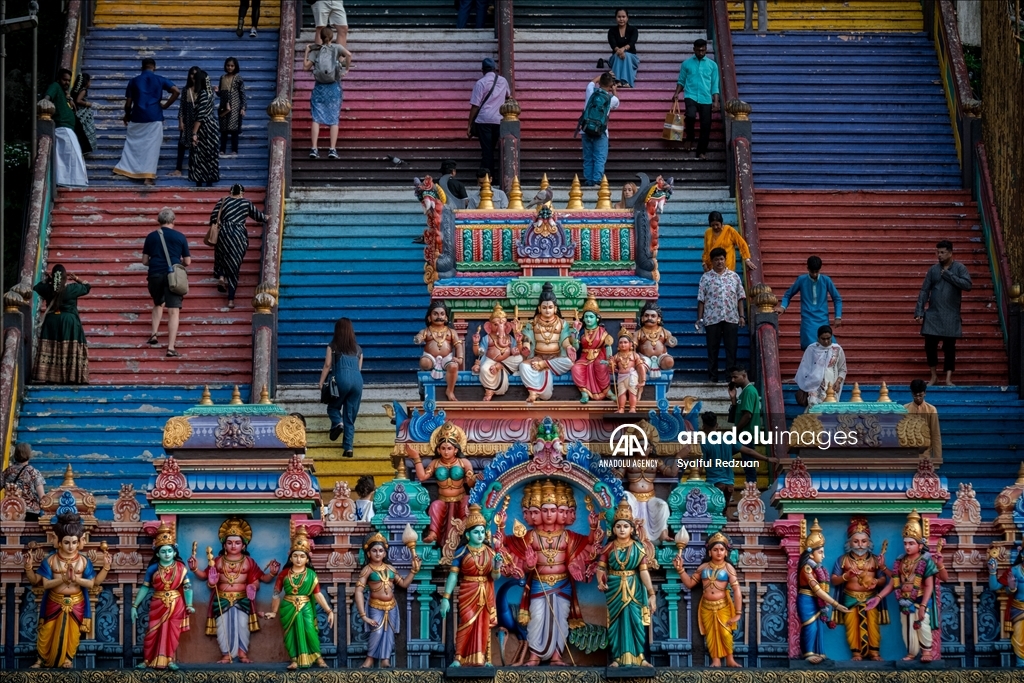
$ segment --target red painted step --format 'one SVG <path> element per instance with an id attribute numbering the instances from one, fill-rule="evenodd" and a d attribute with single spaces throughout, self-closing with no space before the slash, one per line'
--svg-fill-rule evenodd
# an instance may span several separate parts
<path id="1" fill-rule="evenodd" d="M 850 382 L 904 384 L 915 378 L 929 378 L 919 323 L 913 321 L 915 303 L 926 271 L 935 261 L 935 243 L 946 238 L 954 243 L 954 257 L 968 267 L 974 287 L 964 295 L 961 309 L 964 337 L 957 343 L 958 359 L 953 381 L 960 384 L 1002 385 L 1007 381 L 1007 359 L 977 209 L 968 191 L 904 191 L 882 192 L 781 191 L 757 190 L 756 199 L 760 245 L 766 281 L 780 299 L 798 275 L 806 271 L 806 257 L 816 253 L 824 262 L 823 272 L 831 276 L 843 299 L 843 325 L 836 334 L 847 355 Z M 799 300 L 780 319 L 780 353 L 783 379 L 793 378 L 801 356 L 799 345 Z"/>
<path id="2" fill-rule="evenodd" d="M 213 249 L 202 244 L 213 206 L 226 191 L 159 188 L 133 190 L 96 188 L 59 191 L 53 210 L 47 256 L 48 268 L 59 262 L 93 286 L 89 295 L 79 300 L 79 308 L 90 351 L 90 379 L 93 384 L 135 385 L 140 384 L 247 383 L 251 382 L 251 299 L 259 280 L 262 227 L 249 222 L 249 249 L 242 265 L 235 310 L 226 308 L 226 295 L 216 292 L 216 280 L 212 277 Z M 192 259 L 189 293 L 182 308 L 177 345 L 180 358 L 166 358 L 166 314 L 161 330 L 159 349 L 144 344 L 149 336 L 152 304 L 146 288 L 147 268 L 141 264 L 141 251 L 146 235 L 157 227 L 156 216 L 166 206 L 176 213 L 176 228 L 188 237 Z M 262 208 L 264 188 L 248 188 L 246 196 Z"/>

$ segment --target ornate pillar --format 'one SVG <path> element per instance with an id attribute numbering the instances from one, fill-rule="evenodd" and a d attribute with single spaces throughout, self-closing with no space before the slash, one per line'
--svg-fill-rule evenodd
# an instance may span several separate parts
<path id="1" fill-rule="evenodd" d="M 787 597 L 788 619 L 788 654 L 790 659 L 799 659 L 801 655 L 800 640 L 800 624 L 797 609 L 797 573 L 800 553 L 801 535 L 801 524 L 805 522 L 803 514 L 788 515 L 787 519 L 775 521 L 772 526 L 773 532 L 782 539 L 780 545 L 785 550 L 787 558 Z"/>

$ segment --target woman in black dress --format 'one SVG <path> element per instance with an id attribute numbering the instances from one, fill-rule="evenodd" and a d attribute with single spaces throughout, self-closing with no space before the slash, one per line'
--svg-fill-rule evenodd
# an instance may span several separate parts
<path id="1" fill-rule="evenodd" d="M 191 150 L 189 160 L 188 178 L 195 183 L 197 187 L 211 186 L 220 179 L 219 168 L 219 126 L 215 98 L 208 74 L 200 69 L 195 76 L 195 121 L 192 128 Z"/>
<path id="2" fill-rule="evenodd" d="M 188 71 L 186 85 L 180 101 L 178 120 L 179 138 L 177 146 L 176 168 L 169 175 L 175 177 L 181 176 L 186 150 L 191 148 L 192 132 L 195 121 L 195 107 L 197 96 L 195 88 L 195 75 L 200 70 L 198 66 L 192 66 Z"/>
<path id="3" fill-rule="evenodd" d="M 232 154 L 238 154 L 239 136 L 246 113 L 247 99 L 245 91 L 245 85 L 239 73 L 239 63 L 235 57 L 230 57 L 225 60 L 224 67 L 225 74 L 220 77 L 219 86 L 217 92 L 220 102 L 218 110 L 221 134 L 220 151 L 223 156 L 227 151 L 227 144 L 230 137 Z"/>
<path id="4" fill-rule="evenodd" d="M 77 299 L 89 293 L 91 286 L 67 272 L 63 265 L 56 264 L 49 275 L 32 289 L 46 301 L 46 311 L 41 328 L 33 371 L 33 379 L 38 382 L 57 384 L 89 384 L 89 367 L 87 342 L 77 309 Z"/>
<path id="5" fill-rule="evenodd" d="M 210 225 L 219 221 L 220 226 L 214 254 L 214 276 L 218 278 L 218 291 L 228 293 L 228 308 L 234 308 L 241 264 L 248 249 L 248 238 L 245 224 L 247 217 L 262 223 L 266 221 L 265 215 L 256 208 L 253 202 L 244 198 L 244 187 L 240 184 L 235 184 L 231 187 L 230 196 L 220 199 L 211 213 Z"/>

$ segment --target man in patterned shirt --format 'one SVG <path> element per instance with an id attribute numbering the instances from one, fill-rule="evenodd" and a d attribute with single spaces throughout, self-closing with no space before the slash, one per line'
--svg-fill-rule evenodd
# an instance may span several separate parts
<path id="1" fill-rule="evenodd" d="M 736 364 L 736 354 L 738 338 L 738 328 L 745 325 L 745 310 L 744 306 L 745 294 L 742 282 L 736 272 L 726 268 L 726 251 L 720 247 L 712 250 L 710 254 L 712 269 L 704 273 L 700 280 L 698 290 L 698 320 L 694 327 L 699 331 L 703 325 L 705 330 L 708 355 L 708 373 L 710 382 L 717 383 L 719 377 L 718 362 L 719 350 L 724 340 L 726 358 L 725 367 L 730 368 Z"/>
<path id="2" fill-rule="evenodd" d="M 44 489 L 45 483 L 43 476 L 33 467 L 29 463 L 31 456 L 31 446 L 24 442 L 20 442 L 15 446 L 14 457 L 15 462 L 0 474 L 0 489 L 4 489 L 8 486 L 12 486 L 17 490 L 18 496 L 24 500 L 26 507 L 25 521 L 33 522 L 38 521 L 41 511 L 41 500 L 45 493 Z"/>

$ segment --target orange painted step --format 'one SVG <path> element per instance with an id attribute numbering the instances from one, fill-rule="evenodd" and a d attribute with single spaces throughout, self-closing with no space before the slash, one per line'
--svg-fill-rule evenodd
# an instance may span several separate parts
<path id="1" fill-rule="evenodd" d="M 249 248 L 242 265 L 235 309 L 228 309 L 226 295 L 218 292 L 213 275 L 213 249 L 202 244 L 214 205 L 227 191 L 220 189 L 157 188 L 136 190 L 92 188 L 85 190 L 60 190 L 52 214 L 47 259 L 49 269 L 57 262 L 93 285 L 90 294 L 79 300 L 79 309 L 90 350 L 90 381 L 95 384 L 127 384 L 249 383 L 251 379 L 251 299 L 259 279 L 262 226 L 248 222 Z M 176 348 L 182 356 L 166 358 L 167 331 L 165 314 L 158 349 L 146 345 L 150 330 L 152 303 L 146 287 L 147 268 L 141 264 L 141 252 L 146 235 L 157 227 L 156 216 L 166 206 L 176 213 L 175 228 L 187 236 L 193 260 L 189 272 L 190 291 L 182 308 Z M 264 188 L 248 189 L 246 196 L 263 208 Z"/>
<path id="2" fill-rule="evenodd" d="M 850 382 L 904 384 L 915 378 L 929 377 L 920 325 L 913 320 L 914 309 L 924 274 L 935 261 L 934 243 L 947 238 L 954 243 L 954 257 L 969 268 L 973 289 L 963 295 L 961 312 L 964 337 L 957 344 L 957 369 L 953 377 L 956 383 L 998 385 L 1007 383 L 1007 360 L 977 208 L 967 191 L 873 192 L 756 191 L 759 238 L 765 279 L 780 300 L 793 281 L 806 270 L 806 257 L 816 253 L 824 262 L 823 272 L 832 278 L 843 299 L 844 318 L 836 336 L 846 352 Z M 793 378 L 802 355 L 799 346 L 799 300 L 780 319 L 780 356 L 783 379 Z"/>

